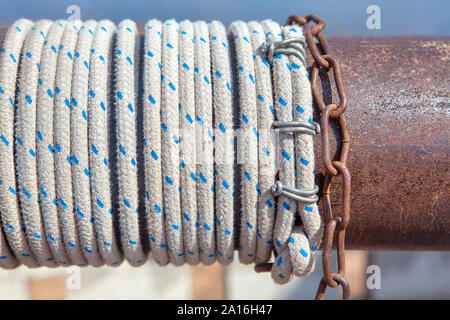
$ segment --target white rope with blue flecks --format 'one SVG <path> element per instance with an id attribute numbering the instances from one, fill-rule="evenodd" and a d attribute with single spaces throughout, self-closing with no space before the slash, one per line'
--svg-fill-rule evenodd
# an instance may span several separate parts
<path id="1" fill-rule="evenodd" d="M 74 212 L 77 223 L 77 227 L 83 252 L 88 264 L 95 266 L 99 266 L 104 263 L 100 256 L 95 235 L 91 204 L 91 188 L 90 184 L 88 134 L 88 103 L 89 65 L 92 41 L 97 24 L 97 22 L 91 20 L 84 23 L 78 35 L 78 39 L 76 47 L 72 76 L 72 92 L 70 120 L 72 171 L 73 197 L 74 203 Z"/>
<path id="2" fill-rule="evenodd" d="M 64 30 L 58 52 L 57 69 L 55 77 L 54 100 L 53 104 L 54 110 L 54 148 L 56 202 L 58 206 L 58 213 L 63 239 L 71 264 L 80 265 L 86 265 L 86 260 L 83 254 L 78 235 L 74 213 L 73 198 L 73 191 L 71 179 L 72 175 L 71 140 L 70 128 L 72 74 L 66 70 L 73 70 L 73 63 L 75 58 L 75 50 L 78 38 L 78 33 L 82 26 L 81 21 L 73 21 L 67 23 Z"/>
<path id="3" fill-rule="evenodd" d="M 41 56 L 46 36 L 51 24 L 50 20 L 40 20 L 34 26 L 26 37 L 22 51 L 21 63 L 17 83 L 16 96 L 17 102 L 16 106 L 15 133 L 15 156 L 17 172 L 17 187 L 18 195 L 23 222 L 23 227 L 32 252 L 40 264 L 45 266 L 52 267 L 56 265 L 48 245 L 41 213 L 41 209 L 38 201 L 39 197 L 36 154 L 36 109 L 37 89 L 39 81 L 39 76 Z"/>
<path id="4" fill-rule="evenodd" d="M 230 31 L 234 38 L 234 44 L 236 55 L 236 60 L 235 71 L 238 75 L 239 91 L 240 117 L 240 140 L 242 144 L 244 152 L 238 156 L 238 163 L 242 162 L 241 169 L 241 184 L 240 189 L 241 193 L 240 230 L 240 243 L 239 258 L 242 263 L 248 264 L 253 262 L 255 258 L 257 233 L 256 235 L 257 221 L 258 199 L 258 158 L 257 123 L 256 92 L 255 89 L 253 52 L 250 40 L 250 36 L 247 25 L 241 21 L 231 23 Z"/>
<path id="5" fill-rule="evenodd" d="M 163 24 L 162 28 L 161 89 L 161 124 L 162 129 L 161 134 L 161 141 L 163 188 L 163 208 L 165 215 L 166 238 L 171 263 L 175 265 L 180 265 L 184 263 L 184 256 L 182 233 L 180 202 L 180 171 L 179 148 L 179 101 L 178 92 L 179 88 L 178 81 L 178 24 L 173 20 L 169 20 Z"/>
<path id="6" fill-rule="evenodd" d="M 109 89 L 112 85 L 112 75 L 113 41 L 116 30 L 115 24 L 107 20 L 98 22 L 93 39 L 89 66 L 88 127 L 89 167 L 91 187 L 92 214 L 97 237 L 99 251 L 106 264 L 116 266 L 122 261 L 123 255 L 118 245 L 117 236 L 114 231 L 114 223 L 113 216 L 118 212 L 113 206 L 111 190 L 113 190 L 111 178 L 110 154 L 108 146 L 112 144 L 111 135 L 112 128 L 110 124 L 113 116 L 110 111 L 113 107 L 111 93 Z"/>
<path id="7" fill-rule="evenodd" d="M 233 215 L 234 209 L 234 185 L 233 181 L 234 177 L 233 167 L 234 161 L 233 120 L 233 104 L 232 85 L 233 87 L 231 56 L 226 30 L 222 23 L 214 21 L 209 24 L 210 36 L 211 66 L 211 74 L 213 85 L 213 92 L 215 143 L 215 162 L 216 166 L 215 179 L 215 184 L 216 238 L 217 242 L 216 251 L 218 261 L 223 264 L 227 264 L 231 263 L 233 259 L 234 241 L 234 219 Z"/>
<path id="8" fill-rule="evenodd" d="M 0 196 L 2 232 L 0 238 L 0 267 L 9 268 L 22 264 L 32 267 L 40 265 L 119 265 L 125 257 L 132 265 L 142 265 L 150 251 L 158 264 L 210 264 L 217 260 L 223 264 L 231 263 L 237 236 L 239 240 L 239 258 L 242 263 L 268 262 L 275 247 L 276 256 L 272 271 L 272 278 L 279 284 L 288 282 L 292 275 L 305 276 L 314 268 L 313 254 L 322 239 L 321 221 L 315 200 L 298 201 L 282 194 L 272 193 L 272 186 L 277 179 L 285 186 L 309 192 L 315 189 L 313 140 L 310 134 L 285 131 L 279 135 L 279 148 L 271 132 L 274 121 L 299 121 L 312 124 L 312 98 L 304 58 L 304 49 L 296 46 L 277 55 L 276 47 L 284 40 L 304 41 L 301 26 L 281 27 L 273 21 L 232 23 L 228 31 L 220 22 L 182 22 L 149 20 L 141 38 L 133 21 L 125 20 L 116 28 L 110 21 L 64 22 L 39 21 L 33 26 L 28 20 L 19 20 L 6 33 L 0 60 L 1 153 Z M 302 226 L 294 226 L 297 213 L 301 218 Z"/>
<path id="9" fill-rule="evenodd" d="M 273 236 L 274 240 L 274 245 L 278 255 L 272 269 L 272 276 L 277 283 L 288 282 L 291 274 L 289 268 L 291 264 L 289 257 L 288 245 L 291 233 L 294 225 L 296 210 L 296 203 L 294 200 L 282 195 L 277 198 L 277 217 L 275 221 L 274 232 Z M 289 63 L 288 56 L 280 55 L 274 57 L 272 63 L 272 78 L 274 90 L 274 107 L 276 119 L 282 121 L 292 121 L 292 90 L 290 70 L 286 67 Z M 279 138 L 278 162 L 279 168 L 279 180 L 285 185 L 291 186 L 295 185 L 295 166 L 294 143 L 293 135 L 290 133 L 280 133 Z M 269 41 L 275 42 L 282 40 L 281 30 L 280 26 L 272 21 L 263 21 L 263 25 Z"/>
<path id="10" fill-rule="evenodd" d="M 197 184 L 197 204 L 199 245 L 200 259 L 202 263 L 208 265 L 213 263 L 216 257 L 215 252 L 215 231 L 214 208 L 214 162 L 213 137 L 212 133 L 213 129 L 213 110 L 210 55 L 210 43 L 208 25 L 203 21 L 198 21 L 194 23 L 194 39 L 195 65 L 194 72 L 196 108 L 196 128 L 197 176 L 196 180 Z"/>
<path id="11" fill-rule="evenodd" d="M 277 217 L 275 221 L 274 234 L 275 248 L 278 254 L 272 269 L 272 277 L 275 282 L 282 284 L 289 281 L 293 273 L 298 276 L 305 276 L 313 271 L 314 263 L 312 254 L 319 245 L 322 234 L 321 220 L 315 204 L 309 205 L 282 195 L 278 199 Z M 284 121 L 302 120 L 305 115 L 309 121 L 312 125 L 312 107 L 311 92 L 305 66 L 293 55 L 284 55 L 278 54 L 273 57 L 269 57 L 273 66 L 273 73 L 275 112 L 277 120 Z M 314 190 L 314 178 L 313 165 L 307 166 L 314 161 L 313 142 L 310 135 L 298 133 L 280 133 L 279 140 L 279 178 L 282 184 L 288 186 L 296 186 L 302 190 L 309 191 Z M 303 39 L 302 29 L 296 26 L 281 28 L 271 21 L 264 21 L 263 23 L 266 34 L 269 38 L 269 46 L 284 39 L 298 38 Z M 296 216 L 300 210 L 303 226 L 294 226 Z M 300 54 L 305 57 L 304 50 Z M 312 241 L 307 240 L 310 236 Z"/>
<path id="12" fill-rule="evenodd" d="M 274 155 L 275 151 L 273 145 L 271 133 L 272 124 L 274 120 L 273 100 L 271 74 L 271 70 L 267 58 L 267 54 L 263 49 L 266 45 L 266 35 L 261 24 L 257 22 L 249 22 L 248 26 L 250 34 L 254 58 L 255 77 L 257 97 L 258 127 L 258 189 L 260 193 L 258 204 L 257 239 L 256 262 L 268 261 L 272 253 L 272 238 L 275 215 L 275 202 L 274 197 L 270 189 L 275 181 L 276 171 Z"/>
<path id="13" fill-rule="evenodd" d="M 39 198 L 45 231 L 48 243 L 56 262 L 59 264 L 64 265 L 68 263 L 68 259 L 59 225 L 58 211 L 56 197 L 54 163 L 54 159 L 53 155 L 55 151 L 53 144 L 53 114 L 54 116 L 53 103 L 55 82 L 56 68 L 58 56 L 58 51 L 65 26 L 65 21 L 56 21 L 51 25 L 42 50 L 42 54 L 40 63 L 39 80 L 36 104 L 36 130 L 38 139 L 36 139 L 36 153 L 39 190 Z"/>
<path id="14" fill-rule="evenodd" d="M 197 193 L 192 191 L 196 189 L 196 183 L 195 179 L 196 171 L 196 126 L 194 121 L 196 112 L 194 69 L 195 62 L 194 57 L 194 27 L 192 22 L 188 21 L 184 21 L 179 24 L 179 40 L 179 111 L 180 139 L 182 142 L 180 145 L 180 185 L 182 186 L 180 194 L 182 222 L 182 228 L 185 260 L 188 264 L 193 265 L 197 264 L 200 258 L 197 231 Z"/>
<path id="15" fill-rule="evenodd" d="M 291 244 L 291 257 L 294 251 L 298 257 L 296 263 L 292 263 L 294 275 L 305 276 L 312 272 L 314 265 L 314 260 L 310 258 L 312 253 L 314 253 L 320 244 L 323 235 L 322 230 L 322 223 L 316 202 L 309 204 L 299 201 L 297 203 L 297 210 L 301 217 L 303 224 L 303 230 L 296 234 L 295 242 L 298 238 L 298 243 Z M 294 121 L 302 121 L 312 124 L 313 113 L 312 107 L 312 99 L 310 83 L 308 77 L 305 60 L 301 60 L 295 55 L 289 55 L 291 74 L 293 81 L 292 89 L 293 93 Z M 299 190 L 312 190 L 315 188 L 314 165 L 314 157 L 313 138 L 311 134 L 295 133 L 295 139 L 296 171 L 296 185 Z M 285 39 L 304 39 L 302 29 L 298 26 L 294 26 L 283 29 L 283 34 Z M 300 56 L 306 57 L 304 46 Z M 305 253 L 308 254 L 305 258 Z"/>
<path id="16" fill-rule="evenodd" d="M 39 264 L 31 253 L 25 234 L 20 231 L 22 227 L 22 218 L 18 209 L 18 205 L 14 158 L 14 143 L 15 139 L 14 126 L 16 83 L 22 49 L 25 38 L 34 24 L 28 20 L 22 19 L 15 22 L 8 30 L 3 41 L 0 57 L 0 107 L 0 140 L 0 183 L 0 210 L 2 222 L 2 233 L 0 237 L 1 244 L 0 249 L 0 266 L 4 268 L 11 268 L 16 266 L 21 263 L 29 267 L 37 267 Z"/>
<path id="17" fill-rule="evenodd" d="M 131 265 L 141 265 L 146 259 L 140 238 L 138 215 L 137 155 L 136 126 L 138 76 L 139 69 L 140 42 L 136 24 L 130 20 L 124 20 L 119 24 L 117 35 L 115 66 L 115 86 L 117 153 L 117 172 L 118 178 L 120 235 L 122 242 L 122 247 L 125 257 Z"/>
<path id="18" fill-rule="evenodd" d="M 163 209 L 161 162 L 161 59 L 162 25 L 160 21 L 156 20 L 150 20 L 145 26 L 144 47 L 144 73 L 143 94 L 145 95 L 143 100 L 144 116 L 144 155 L 146 207 L 148 234 L 152 253 L 155 260 L 159 265 L 165 265 L 169 262 L 169 258 L 166 241 L 164 216 Z"/>

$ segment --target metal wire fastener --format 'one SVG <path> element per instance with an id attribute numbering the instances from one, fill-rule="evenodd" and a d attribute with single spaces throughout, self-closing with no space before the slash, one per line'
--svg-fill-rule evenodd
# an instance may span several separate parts
<path id="1" fill-rule="evenodd" d="M 273 195 L 278 196 L 283 195 L 297 201 L 301 201 L 307 203 L 315 203 L 318 201 L 318 197 L 316 193 L 319 191 L 319 186 L 315 185 L 314 189 L 310 191 L 305 191 L 296 189 L 291 187 L 285 186 L 280 182 L 282 181 L 277 181 L 271 188 Z"/>
<path id="2" fill-rule="evenodd" d="M 269 41 L 267 45 L 266 49 L 268 56 L 268 60 L 271 65 L 273 61 L 273 57 L 277 55 L 277 54 L 294 55 L 300 60 L 301 60 L 304 66 L 306 66 L 306 62 L 304 56 L 301 55 L 300 52 L 304 52 L 305 41 L 304 38 L 292 38 L 276 42 L 274 41 Z"/>
<path id="3" fill-rule="evenodd" d="M 296 132 L 309 134 L 313 135 L 320 134 L 321 130 L 319 123 L 315 122 L 312 123 L 304 121 L 274 121 L 273 126 L 276 128 L 278 128 L 280 133 L 291 132 Z"/>

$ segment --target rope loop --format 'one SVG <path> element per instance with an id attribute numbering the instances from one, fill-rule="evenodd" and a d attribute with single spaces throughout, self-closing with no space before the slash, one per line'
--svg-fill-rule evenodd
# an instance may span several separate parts
<path id="1" fill-rule="evenodd" d="M 273 124 L 278 133 L 280 155 L 279 170 L 279 179 L 271 188 L 273 195 L 277 197 L 278 205 L 278 210 L 275 224 L 274 239 L 276 254 L 275 262 L 270 266 L 266 264 L 259 265 L 256 270 L 261 272 L 270 270 L 275 282 L 281 284 L 287 283 L 294 275 L 302 277 L 310 273 L 314 267 L 313 254 L 321 242 L 322 232 L 321 220 L 316 206 L 318 188 L 314 183 L 314 173 L 307 167 L 315 158 L 311 151 L 312 141 L 312 136 L 320 132 L 320 126 L 312 121 L 312 100 L 306 68 L 305 45 L 302 29 L 298 26 L 283 28 L 282 33 L 283 38 L 279 39 L 275 34 L 282 35 L 279 31 L 274 28 L 266 27 L 265 31 L 272 35 L 268 40 L 266 46 L 267 59 L 271 63 L 275 88 L 274 92 L 276 120 Z M 300 213 L 303 225 L 295 226 L 295 214 Z M 290 94 L 292 98 L 285 100 Z M 304 106 L 309 106 L 305 111 Z"/>

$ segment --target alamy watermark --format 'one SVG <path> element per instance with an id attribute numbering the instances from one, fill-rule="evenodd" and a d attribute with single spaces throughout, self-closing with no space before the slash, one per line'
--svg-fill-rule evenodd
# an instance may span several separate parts
<path id="1" fill-rule="evenodd" d="M 279 132 L 279 129 L 258 129 L 254 128 L 220 129 L 205 128 L 204 126 L 197 126 L 194 131 L 181 128 L 169 128 L 165 126 L 163 129 L 165 137 L 163 137 L 162 143 L 166 146 L 164 151 L 164 162 L 173 164 L 180 161 L 182 166 L 189 165 L 204 165 L 213 164 L 217 167 L 229 165 L 238 165 L 255 166 L 260 168 L 260 175 L 273 175 L 274 170 L 278 171 L 279 156 L 290 157 L 285 150 L 282 150 L 279 144 L 280 139 L 294 139 L 293 135 Z M 145 148 L 151 148 L 148 142 L 144 142 Z M 167 146 L 172 143 L 172 147 Z"/>
<path id="2" fill-rule="evenodd" d="M 377 30 L 381 29 L 381 10 L 379 6 L 377 5 L 371 5 L 367 7 L 366 12 L 369 16 L 366 21 L 366 25 L 369 30 Z"/>
<path id="3" fill-rule="evenodd" d="M 81 288 L 81 268 L 78 266 L 71 266 L 66 269 L 67 278 L 66 276 L 66 286 L 68 290 L 80 290 Z"/>
<path id="4" fill-rule="evenodd" d="M 366 273 L 369 275 L 366 282 L 367 288 L 370 290 L 377 289 L 375 290 L 380 290 L 381 288 L 381 268 L 377 265 L 369 265 L 366 270 Z"/>
<path id="5" fill-rule="evenodd" d="M 81 10 L 79 6 L 75 5 L 69 5 L 66 9 L 66 13 L 71 15 L 66 19 L 69 21 L 81 21 Z"/>

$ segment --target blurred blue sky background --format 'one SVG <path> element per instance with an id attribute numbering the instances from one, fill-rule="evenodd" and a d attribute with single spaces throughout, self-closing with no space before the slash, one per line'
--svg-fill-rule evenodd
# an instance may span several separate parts
<path id="1" fill-rule="evenodd" d="M 450 34 L 450 0 L 332 0 L 213 0 L 102 0 L 0 0 L 0 21 L 8 23 L 22 17 L 34 19 L 45 18 L 55 19 L 62 18 L 67 18 L 66 9 L 69 5 L 78 5 L 81 10 L 81 18 L 84 20 L 92 18 L 97 20 L 107 18 L 117 23 L 124 18 L 130 18 L 139 23 L 143 23 L 151 18 L 165 19 L 174 18 L 179 21 L 185 19 L 196 20 L 200 19 L 209 21 L 215 19 L 227 24 L 234 20 L 242 19 L 246 21 L 270 18 L 283 24 L 287 16 L 294 13 L 304 15 L 310 13 L 314 13 L 324 18 L 328 22 L 327 34 L 344 35 L 375 35 L 398 34 L 437 34 L 446 35 Z M 367 6 L 377 4 L 381 10 L 381 30 L 369 30 L 366 26 L 366 20 L 369 15 L 366 12 Z"/>

